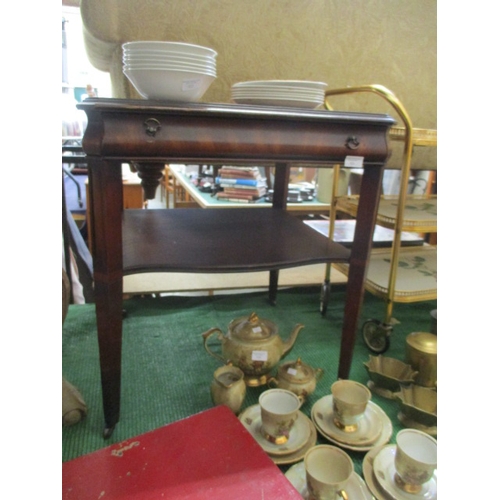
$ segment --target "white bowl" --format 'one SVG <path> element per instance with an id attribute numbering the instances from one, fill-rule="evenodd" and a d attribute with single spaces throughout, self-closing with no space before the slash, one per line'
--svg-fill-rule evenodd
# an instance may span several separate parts
<path id="1" fill-rule="evenodd" d="M 132 42 L 127 42 L 121 45 L 124 51 L 131 51 L 143 49 L 150 50 L 174 50 L 183 53 L 191 54 L 216 56 L 218 54 L 215 50 L 202 46 L 180 42 L 158 41 L 136 41 Z"/>
<path id="2" fill-rule="evenodd" d="M 186 64 L 193 64 L 216 68 L 216 61 L 214 60 L 192 58 L 174 57 L 167 56 L 165 57 L 158 58 L 152 57 L 123 57 L 122 62 L 127 64 L 138 63 L 163 63 Z"/>
<path id="3" fill-rule="evenodd" d="M 199 65 L 177 64 L 169 64 L 167 63 L 163 64 L 145 63 L 143 64 L 139 63 L 134 64 L 124 64 L 123 67 L 124 70 L 138 70 L 147 70 L 152 69 L 161 70 L 184 71 L 206 74 L 216 76 L 216 68 L 210 68 Z"/>
<path id="4" fill-rule="evenodd" d="M 124 69 L 123 72 L 141 96 L 147 99 L 162 99 L 183 102 L 192 102 L 200 100 L 215 79 L 215 75 L 204 74 L 199 72 L 161 69 Z"/>

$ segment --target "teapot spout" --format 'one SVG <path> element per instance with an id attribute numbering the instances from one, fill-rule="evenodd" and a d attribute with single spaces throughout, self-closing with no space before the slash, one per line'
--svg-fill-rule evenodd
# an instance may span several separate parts
<path id="1" fill-rule="evenodd" d="M 295 326 L 289 337 L 284 343 L 283 347 L 283 351 L 281 357 L 283 357 L 290 352 L 294 345 L 298 335 L 304 326 L 304 325 L 299 323 L 295 325 Z"/>

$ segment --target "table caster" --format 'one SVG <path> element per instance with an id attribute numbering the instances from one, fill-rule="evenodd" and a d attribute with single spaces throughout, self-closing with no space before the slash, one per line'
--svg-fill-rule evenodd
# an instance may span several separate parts
<path id="1" fill-rule="evenodd" d="M 113 433 L 115 428 L 114 424 L 113 426 L 109 427 L 105 427 L 104 432 L 103 430 L 103 435 L 104 439 L 109 439 Z"/>

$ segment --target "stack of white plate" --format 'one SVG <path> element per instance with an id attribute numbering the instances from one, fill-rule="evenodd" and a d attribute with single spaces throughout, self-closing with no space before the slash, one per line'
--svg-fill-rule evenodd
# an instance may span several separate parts
<path id="1" fill-rule="evenodd" d="M 123 72 L 134 86 L 141 96 L 147 99 L 162 99 L 187 102 L 200 100 L 216 77 L 216 60 L 217 52 L 212 49 L 196 45 L 178 42 L 150 41 L 136 41 L 123 43 Z"/>
<path id="2" fill-rule="evenodd" d="M 322 82 L 287 80 L 265 80 L 261 81 L 252 81 L 240 82 L 233 85 L 231 89 L 231 99 L 234 103 L 245 104 L 298 107 L 305 108 L 316 108 L 324 104 L 325 94 L 327 84 Z"/>

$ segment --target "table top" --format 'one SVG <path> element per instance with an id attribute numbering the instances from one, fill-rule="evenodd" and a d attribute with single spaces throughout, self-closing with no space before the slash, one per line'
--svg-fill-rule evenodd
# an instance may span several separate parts
<path id="1" fill-rule="evenodd" d="M 201 158 L 206 162 L 231 160 L 235 162 L 312 162 L 317 166 L 331 167 L 333 162 L 344 162 L 348 154 L 364 158 L 364 166 L 384 164 L 387 156 L 387 131 L 396 121 L 387 114 L 360 113 L 265 106 L 240 105 L 219 103 L 175 103 L 163 101 L 89 98 L 76 106 L 87 113 L 89 123 L 82 144 L 87 154 L 106 158 L 147 162 L 152 161 L 175 159 L 181 163 L 197 163 Z"/>

